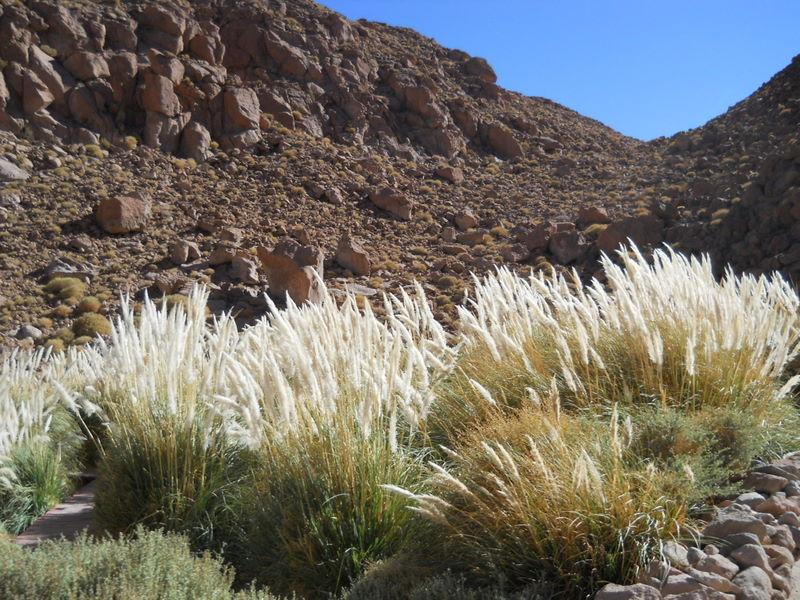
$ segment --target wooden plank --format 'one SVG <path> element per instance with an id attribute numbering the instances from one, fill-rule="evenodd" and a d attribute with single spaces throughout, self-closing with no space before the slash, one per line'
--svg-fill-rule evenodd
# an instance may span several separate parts
<path id="1" fill-rule="evenodd" d="M 95 482 L 92 481 L 80 489 L 66 501 L 54 507 L 36 521 L 20 535 L 16 537 L 16 544 L 33 549 L 45 540 L 64 538 L 73 539 L 83 531 L 88 529 L 91 533 L 94 508 L 94 498 Z"/>

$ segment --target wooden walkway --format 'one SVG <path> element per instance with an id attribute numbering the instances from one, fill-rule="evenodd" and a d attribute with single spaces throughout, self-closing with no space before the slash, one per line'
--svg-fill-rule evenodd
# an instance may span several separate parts
<path id="1" fill-rule="evenodd" d="M 82 487 L 71 497 L 66 501 L 54 507 L 36 521 L 15 539 L 16 543 L 24 547 L 34 549 L 44 540 L 56 540 L 62 537 L 69 539 L 74 539 L 84 530 L 92 531 L 92 524 L 94 508 L 94 498 L 95 480 Z"/>

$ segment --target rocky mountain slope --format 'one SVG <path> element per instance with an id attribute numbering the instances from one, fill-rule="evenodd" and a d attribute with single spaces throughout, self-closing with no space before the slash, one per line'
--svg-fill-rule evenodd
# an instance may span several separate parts
<path id="1" fill-rule="evenodd" d="M 546 99 L 521 96 L 498 87 L 493 69 L 482 59 L 444 48 L 412 31 L 364 21 L 353 22 L 307 0 L 206 0 L 194 2 L 0 2 L 0 186 L 0 331 L 8 337 L 56 345 L 73 340 L 79 314 L 111 311 L 118 291 L 179 295 L 197 280 L 214 286 L 213 309 L 231 309 L 245 321 L 264 310 L 263 291 L 302 300 L 316 294 L 315 269 L 334 290 L 349 287 L 366 296 L 422 281 L 442 314 L 452 314 L 469 283 L 469 276 L 503 264 L 519 270 L 576 266 L 590 276 L 600 250 L 611 251 L 628 237 L 646 246 L 667 241 L 688 250 L 712 250 L 744 268 L 784 267 L 794 274 L 791 203 L 797 194 L 797 154 L 789 142 L 798 130 L 798 60 L 749 99 L 700 129 L 648 144 L 631 139 Z M 63 292 L 51 278 L 69 274 L 87 280 L 80 290 Z M 786 244 L 763 239 L 767 228 Z"/>

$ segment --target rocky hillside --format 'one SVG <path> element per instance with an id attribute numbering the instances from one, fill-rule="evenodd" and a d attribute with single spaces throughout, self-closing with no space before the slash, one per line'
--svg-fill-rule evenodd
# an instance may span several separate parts
<path id="1" fill-rule="evenodd" d="M 669 241 L 690 250 L 709 248 L 724 253 L 735 243 L 747 243 L 733 254 L 739 267 L 768 267 L 764 260 L 791 266 L 791 243 L 773 253 L 756 231 L 766 226 L 758 211 L 776 213 L 794 182 L 782 174 L 796 170 L 796 154 L 767 160 L 798 128 L 797 62 L 759 92 L 704 128 L 648 144 L 628 138 L 547 99 L 520 96 L 497 86 L 494 70 L 482 59 L 444 48 L 412 31 L 364 21 L 353 22 L 307 0 L 208 0 L 192 2 L 0 1 L 0 186 L 0 333 L 27 343 L 74 343 L 78 315 L 109 312 L 119 291 L 179 296 L 196 280 L 214 287 L 213 309 L 231 309 L 244 321 L 265 310 L 262 292 L 303 300 L 316 294 L 316 270 L 334 290 L 349 287 L 366 296 L 422 280 L 441 314 L 452 314 L 469 282 L 468 274 L 506 265 L 519 270 L 577 266 L 586 276 L 594 272 L 599 251 L 611 251 L 628 237 L 647 246 Z M 50 281 L 64 274 L 84 279 L 79 291 Z"/>
<path id="2" fill-rule="evenodd" d="M 668 140 L 660 140 L 655 145 L 666 150 L 666 158 L 676 185 L 671 188 L 673 198 L 688 194 L 687 210 L 681 226 L 674 231 L 674 239 L 682 241 L 688 250 L 712 251 L 719 263 L 729 262 L 739 269 L 760 272 L 781 270 L 797 282 L 800 277 L 800 144 L 800 55 L 753 94 L 716 119 L 697 129 L 679 134 Z"/>

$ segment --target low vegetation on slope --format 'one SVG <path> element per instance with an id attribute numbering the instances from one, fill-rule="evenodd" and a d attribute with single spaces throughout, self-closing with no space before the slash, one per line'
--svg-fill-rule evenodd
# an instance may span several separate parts
<path id="1" fill-rule="evenodd" d="M 205 291 L 197 288 L 188 303 L 170 308 L 148 301 L 138 312 L 125 301 L 108 340 L 56 355 L 16 354 L 5 363 L 0 405 L 8 425 L 0 440 L 6 498 L 20 496 L 24 471 L 20 448 L 46 447 L 65 470 L 81 436 L 98 450 L 97 519 L 110 532 L 127 535 L 138 526 L 181 533 L 196 551 L 212 550 L 235 568 L 238 586 L 254 583 L 280 596 L 374 598 L 586 597 L 607 581 L 632 581 L 668 539 L 691 537 L 695 515 L 709 500 L 733 491 L 737 475 L 754 461 L 800 448 L 797 409 L 791 396 L 795 381 L 786 374 L 800 341 L 799 298 L 783 279 L 729 275 L 717 282 L 708 262 L 660 250 L 648 261 L 633 247 L 616 262 L 604 258 L 607 285 L 538 274 L 524 280 L 504 269 L 476 282 L 474 298 L 460 309 L 459 329 L 449 334 L 433 316 L 423 292 L 386 299 L 382 320 L 350 298 L 339 304 L 329 295 L 318 305 L 293 306 L 241 331 L 230 316 L 206 322 Z M 46 507 L 21 505 L 0 515 L 9 530 Z"/>

